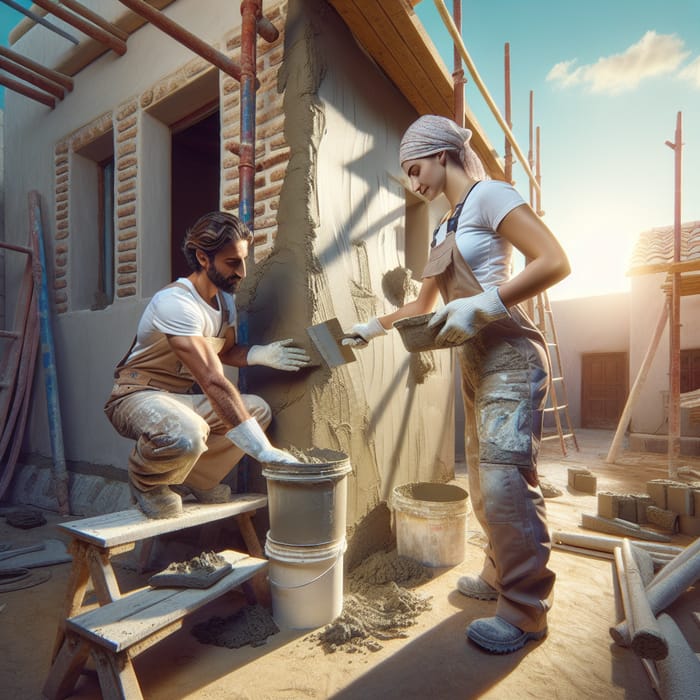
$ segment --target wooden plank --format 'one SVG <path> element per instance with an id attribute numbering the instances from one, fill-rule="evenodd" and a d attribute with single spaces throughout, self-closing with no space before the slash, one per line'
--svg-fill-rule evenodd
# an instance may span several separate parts
<path id="1" fill-rule="evenodd" d="M 222 504 L 183 503 L 183 515 L 167 519 L 149 519 L 139 510 L 134 508 L 59 524 L 58 528 L 77 539 L 95 544 L 106 549 L 119 544 L 135 542 L 166 533 L 173 532 L 210 522 L 235 516 L 246 512 L 267 506 L 267 496 L 263 494 L 246 493 L 236 495 L 231 502 Z"/>
<path id="2" fill-rule="evenodd" d="M 0 476 L 0 499 L 11 482 L 23 440 L 25 427 L 32 396 L 31 387 L 39 344 L 39 322 L 35 299 L 36 295 L 32 295 L 32 301 L 29 320 L 27 324 L 26 335 L 22 344 L 22 359 L 19 369 L 19 373 L 13 406 L 0 441 L 0 457 L 2 461 L 2 472 Z M 7 443 L 9 437 L 9 451 L 5 454 Z"/>
<path id="3" fill-rule="evenodd" d="M 67 628 L 84 636 L 99 645 L 114 652 L 121 652 L 146 639 L 160 630 L 245 582 L 267 565 L 267 560 L 253 558 L 239 552 L 227 550 L 220 553 L 234 568 L 229 574 L 207 589 L 181 588 L 147 588 L 125 596 L 109 604 L 67 620 Z"/>
<path id="4" fill-rule="evenodd" d="M 404 69 L 395 59 L 387 47 L 387 37 L 381 38 L 368 23 L 363 15 L 352 0 L 329 0 L 330 4 L 336 9 L 356 39 L 406 98 L 419 113 L 423 114 L 438 111 L 437 106 L 427 101 L 422 93 L 414 86 L 413 82 Z"/>
<path id="5" fill-rule="evenodd" d="M 9 411 L 16 381 L 21 352 L 21 344 L 19 340 L 24 336 L 30 312 L 30 308 L 32 300 L 34 283 L 32 271 L 31 258 L 28 258 L 25 264 L 15 307 L 13 332 L 17 334 L 18 342 L 12 342 L 0 359 L 0 375 L 9 381 L 8 392 L 0 391 L 0 432 L 3 432 Z"/>
<path id="6" fill-rule="evenodd" d="M 93 649 L 93 656 L 95 660 L 103 700 L 144 700 L 141 691 L 132 662 L 127 653 L 115 655 L 100 649 Z"/>
<path id="7" fill-rule="evenodd" d="M 89 654 L 89 646 L 84 640 L 71 635 L 61 647 L 53 662 L 43 689 L 43 696 L 49 700 L 62 699 L 70 695 L 77 682 Z"/>
<path id="8" fill-rule="evenodd" d="M 426 61 L 433 58 L 424 43 L 428 37 L 418 37 L 414 24 L 403 22 L 403 32 L 399 31 L 395 23 L 406 17 L 405 9 L 401 8 L 400 12 L 393 11 L 394 22 L 390 17 L 392 2 L 380 3 L 367 3 L 355 4 L 365 19 L 367 28 L 372 27 L 382 45 L 382 49 L 391 56 L 421 95 L 435 110 L 439 104 L 446 110 L 445 114 L 452 116 L 454 111 L 452 91 L 441 92 L 426 72 Z M 420 51 L 421 57 L 416 56 Z"/>

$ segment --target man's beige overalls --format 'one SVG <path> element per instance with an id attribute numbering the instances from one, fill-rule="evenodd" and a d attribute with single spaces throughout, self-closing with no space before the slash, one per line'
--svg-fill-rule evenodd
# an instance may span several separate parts
<path id="1" fill-rule="evenodd" d="M 195 380 L 170 348 L 167 338 L 163 338 L 131 360 L 128 353 L 115 369 L 115 382 L 104 411 L 120 435 L 137 441 L 129 457 L 129 477 L 138 490 L 147 490 L 153 486 L 184 483 L 198 489 L 210 489 L 217 485 L 240 460 L 244 453 L 224 435 L 231 428 L 214 412 L 206 395 L 190 393 Z M 259 396 L 244 394 L 242 398 L 249 412 L 265 430 L 271 422 L 270 406 Z M 224 343 L 224 337 L 206 338 L 218 354 Z M 220 333 L 228 326 L 227 305 L 219 297 L 223 317 Z M 187 286 L 174 283 L 190 291 Z"/>
<path id="2" fill-rule="evenodd" d="M 460 358 L 465 416 L 465 440 L 470 496 L 474 511 L 487 537 L 486 555 L 481 577 L 499 592 L 496 614 L 524 631 L 539 631 L 546 626 L 546 613 L 551 605 L 555 575 L 547 566 L 551 546 L 546 520 L 544 499 L 538 484 L 536 465 L 542 429 L 542 416 L 548 385 L 548 359 L 544 339 L 527 315 L 517 306 L 510 309 L 511 318 L 490 324 L 457 349 Z M 435 278 L 444 302 L 475 295 L 484 291 L 456 246 L 455 233 L 463 201 L 449 220 L 446 239 L 432 248 L 423 276 Z"/>

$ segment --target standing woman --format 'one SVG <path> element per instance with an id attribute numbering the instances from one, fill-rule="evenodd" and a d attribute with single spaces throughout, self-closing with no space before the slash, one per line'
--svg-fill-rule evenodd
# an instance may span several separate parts
<path id="1" fill-rule="evenodd" d="M 475 513 L 486 535 L 485 561 L 480 575 L 460 577 L 457 588 L 465 595 L 483 600 L 497 600 L 495 616 L 474 620 L 467 629 L 467 638 L 491 653 L 509 653 L 545 636 L 555 574 L 547 567 L 551 545 L 536 465 L 542 429 L 542 414 L 548 386 L 548 357 L 544 337 L 518 305 L 565 278 L 570 270 L 567 257 L 552 233 L 510 184 L 486 178 L 483 166 L 469 144 L 471 131 L 442 116 L 429 115 L 419 118 L 406 131 L 400 144 L 400 161 L 413 189 L 430 202 L 443 193 L 452 207 L 434 233 L 429 258 L 418 297 L 395 312 L 352 327 L 346 344 L 361 346 L 388 331 L 396 320 L 433 311 L 440 294 L 445 304 L 431 319 L 430 326 L 441 327 L 436 344 L 459 345 L 466 424 L 466 447 L 470 495 Z M 522 253 L 529 262 L 517 275 L 510 277 L 513 247 Z"/>

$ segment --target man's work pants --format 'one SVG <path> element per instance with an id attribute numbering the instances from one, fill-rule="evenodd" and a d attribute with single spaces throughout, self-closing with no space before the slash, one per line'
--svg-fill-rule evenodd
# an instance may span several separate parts
<path id="1" fill-rule="evenodd" d="M 158 485 L 183 483 L 198 489 L 210 489 L 217 485 L 241 459 L 244 453 L 225 436 L 229 428 L 218 417 L 205 395 L 178 394 L 155 390 L 145 390 L 131 393 L 113 402 L 110 419 L 120 435 L 137 441 L 129 457 L 129 476 L 136 489 L 146 490 Z M 242 399 L 249 412 L 265 431 L 271 420 L 271 409 L 263 399 L 254 395 L 243 394 Z"/>

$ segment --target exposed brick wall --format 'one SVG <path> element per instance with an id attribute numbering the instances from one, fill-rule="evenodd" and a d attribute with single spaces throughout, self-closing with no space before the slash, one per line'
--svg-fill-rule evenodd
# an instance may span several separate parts
<path id="1" fill-rule="evenodd" d="M 62 141 L 56 145 L 55 152 L 55 235 L 54 258 L 54 301 L 57 314 L 67 312 L 69 303 L 67 282 L 69 243 L 69 141 Z"/>
<path id="2" fill-rule="evenodd" d="M 136 217 L 138 160 L 137 155 L 138 121 L 139 102 L 135 99 L 120 106 L 115 112 L 115 204 L 116 212 L 115 297 L 120 298 L 135 296 L 137 289 L 137 221 Z"/>
<path id="3" fill-rule="evenodd" d="M 113 113 L 102 116 L 58 143 L 55 149 L 55 266 L 54 295 L 57 314 L 70 311 L 69 259 L 70 239 L 70 156 L 110 129 L 114 131 L 116 229 L 115 300 L 137 296 L 139 276 L 138 261 L 138 179 L 139 175 L 138 148 L 140 112 L 173 94 L 211 66 L 198 56 L 141 94 L 116 107 Z M 265 16 L 273 22 L 280 32 L 279 38 L 272 43 L 257 39 L 257 75 L 260 85 L 256 100 L 256 163 L 254 220 L 256 261 L 263 259 L 271 252 L 275 238 L 280 194 L 289 158 L 289 148 L 284 137 L 283 95 L 277 90 L 277 74 L 283 58 L 283 32 L 287 9 L 287 0 L 271 8 L 265 8 Z M 237 145 L 240 133 L 240 89 L 237 81 L 220 72 L 220 111 L 222 123 L 221 148 L 221 208 L 237 214 L 239 201 Z M 226 36 L 224 49 L 235 62 L 240 60 L 240 33 L 234 34 Z"/>

